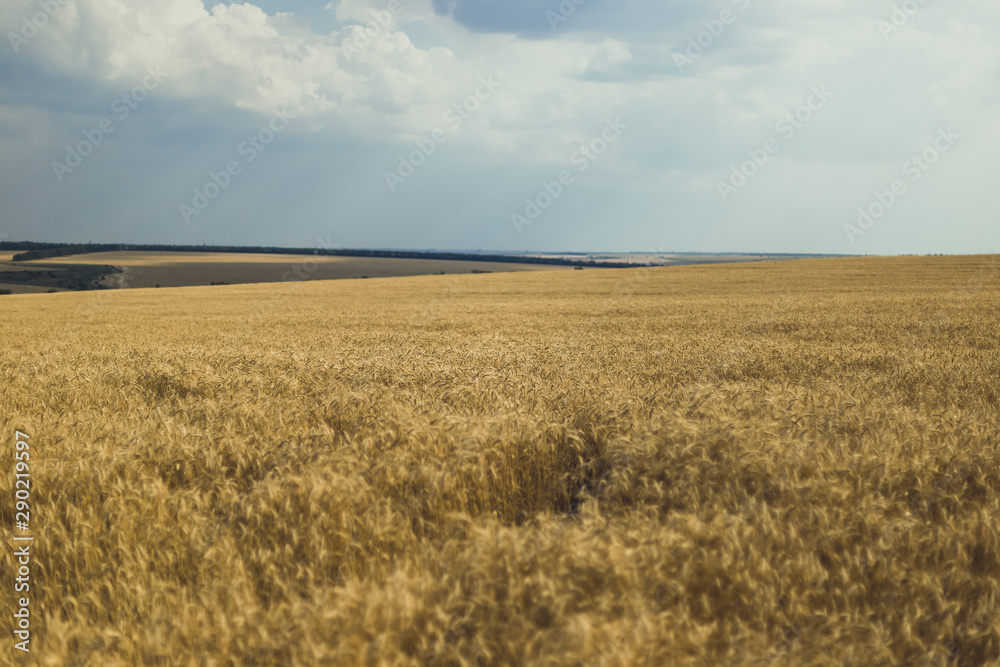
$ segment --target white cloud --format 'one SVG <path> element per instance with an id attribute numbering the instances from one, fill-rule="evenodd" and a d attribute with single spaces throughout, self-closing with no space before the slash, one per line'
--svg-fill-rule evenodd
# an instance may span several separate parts
<path id="1" fill-rule="evenodd" d="M 361 41 L 362 28 L 355 25 L 327 36 L 307 33 L 290 15 L 269 16 L 252 4 L 217 5 L 208 11 L 199 0 L 173 0 L 151 3 L 140 0 L 73 0 L 29 46 L 32 54 L 50 68 L 84 78 L 89 77 L 126 84 L 142 77 L 148 65 L 159 65 L 169 76 L 168 93 L 178 96 L 211 98 L 266 114 L 281 106 L 307 113 L 329 113 L 345 121 L 364 113 L 393 115 L 428 103 L 430 98 L 458 87 L 473 74 L 445 48 L 419 49 L 403 33 L 390 27 L 374 30 Z M 4 6 L 0 20 L 6 28 L 31 9 L 30 2 Z M 353 58 L 345 55 L 346 46 L 355 45 Z"/>
<path id="2" fill-rule="evenodd" d="M 627 45 L 617 40 L 609 39 L 601 44 L 593 55 L 586 69 L 586 74 L 592 76 L 613 74 L 619 72 L 621 66 L 632 61 L 633 56 Z"/>

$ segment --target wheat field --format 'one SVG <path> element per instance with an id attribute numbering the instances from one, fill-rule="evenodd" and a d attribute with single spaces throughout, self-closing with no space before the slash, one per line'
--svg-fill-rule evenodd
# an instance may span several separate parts
<path id="1" fill-rule="evenodd" d="M 12 296 L 0 298 L 0 424 L 6 464 L 0 472 L 0 535 L 14 545 L 14 431 L 31 437 L 31 653 L 2 647 L 0 663 L 31 665 L 434 665 L 774 665 L 980 665 L 1000 662 L 1000 258 L 984 256 L 816 260 L 724 266 L 546 272 Z M 5 590 L 4 635 L 12 638 L 15 559 L 9 546 L 0 562 Z"/>

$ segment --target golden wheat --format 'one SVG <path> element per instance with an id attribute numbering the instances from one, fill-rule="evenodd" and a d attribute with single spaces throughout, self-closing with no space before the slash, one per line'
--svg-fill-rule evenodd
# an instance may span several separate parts
<path id="1" fill-rule="evenodd" d="M 32 653 L 15 656 L 8 612 L 2 662 L 39 665 L 983 665 L 1000 660 L 1000 296 L 996 257 L 823 260 L 749 265 L 466 276 L 3 297 L 0 433 L 11 453 L 16 428 L 32 437 Z M 0 535 L 13 544 L 14 457 L 7 455 L 9 472 L 0 472 Z M 3 582 L 12 582 L 15 562 L 9 547 L 0 561 Z M 15 609 L 13 585 L 7 585 L 6 610 Z"/>

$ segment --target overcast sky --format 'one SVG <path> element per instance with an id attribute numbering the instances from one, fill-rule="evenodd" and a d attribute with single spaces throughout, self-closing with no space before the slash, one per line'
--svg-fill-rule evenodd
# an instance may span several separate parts
<path id="1" fill-rule="evenodd" d="M 357 0 L 206 5 L 197 0 L 2 0 L 0 15 L 0 231 L 8 240 L 566 251 L 730 251 L 848 253 L 1000 253 L 995 179 L 1000 127 L 1000 4 L 992 0 L 861 1 L 723 0 L 711 2 L 642 0 Z"/>

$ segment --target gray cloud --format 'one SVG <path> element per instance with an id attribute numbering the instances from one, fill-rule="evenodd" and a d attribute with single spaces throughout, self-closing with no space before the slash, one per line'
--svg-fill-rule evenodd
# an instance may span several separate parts
<path id="1" fill-rule="evenodd" d="M 602 0 L 433 0 L 434 9 L 440 14 L 448 16 L 473 31 L 486 33 L 497 32 L 520 34 L 536 38 L 556 35 L 565 32 L 590 32 L 613 36 L 627 35 L 638 39 L 656 39 L 677 31 L 684 23 L 704 15 L 706 5 L 692 0 L 667 3 L 650 0 L 620 0 L 614 3 Z"/>
<path id="2" fill-rule="evenodd" d="M 312 245 L 317 235 L 347 246 L 578 250 L 648 249 L 846 252 L 944 252 L 997 250 L 1000 240 L 989 196 L 996 138 L 1000 50 L 990 37 L 1000 25 L 1000 9 L 967 0 L 927 7 L 885 38 L 877 23 L 891 12 L 858 2 L 803 6 L 790 3 L 665 3 L 589 0 L 552 31 L 545 16 L 560 2 L 535 0 L 505 3 L 413 0 L 389 24 L 361 26 L 386 0 L 343 0 L 331 10 L 304 3 L 208 6 L 187 0 L 151 4 L 133 0 L 76 0 L 76 10 L 62 13 L 17 51 L 0 43 L 0 234 L 36 240 Z M 864 204 L 901 174 L 905 162 L 925 149 L 940 128 L 950 126 L 963 136 L 873 229 L 852 246 L 842 230 Z M 565 169 L 576 180 L 520 235 L 510 219 Z M 187 225 L 178 209 L 233 159 L 242 171 Z M 60 182 L 52 167 L 108 117 L 116 129 Z M 395 193 L 388 190 L 384 176 L 443 127 L 447 136 Z M 238 147 L 266 127 L 276 109 L 294 110 L 296 120 L 250 163 Z M 122 120 L 112 110 L 113 101 L 142 83 L 146 68 L 159 63 L 170 75 Z M 773 137 L 780 148 L 724 202 L 717 187 Z M 573 159 L 616 116 L 630 127 L 581 173 Z M 807 103 L 813 87 L 823 85 L 835 94 L 786 137 L 778 123 Z M 17 30 L 34 3 L 14 0 L 0 8 L 0 36 Z M 493 95 L 476 100 L 480 77 L 501 71 L 503 84 Z M 456 105 L 471 105 L 460 127 L 451 127 L 445 114 Z M 728 8 L 736 18 L 722 30 L 715 21 Z M 691 41 L 702 43 L 680 67 Z M 345 56 L 365 30 L 364 46 Z"/>

